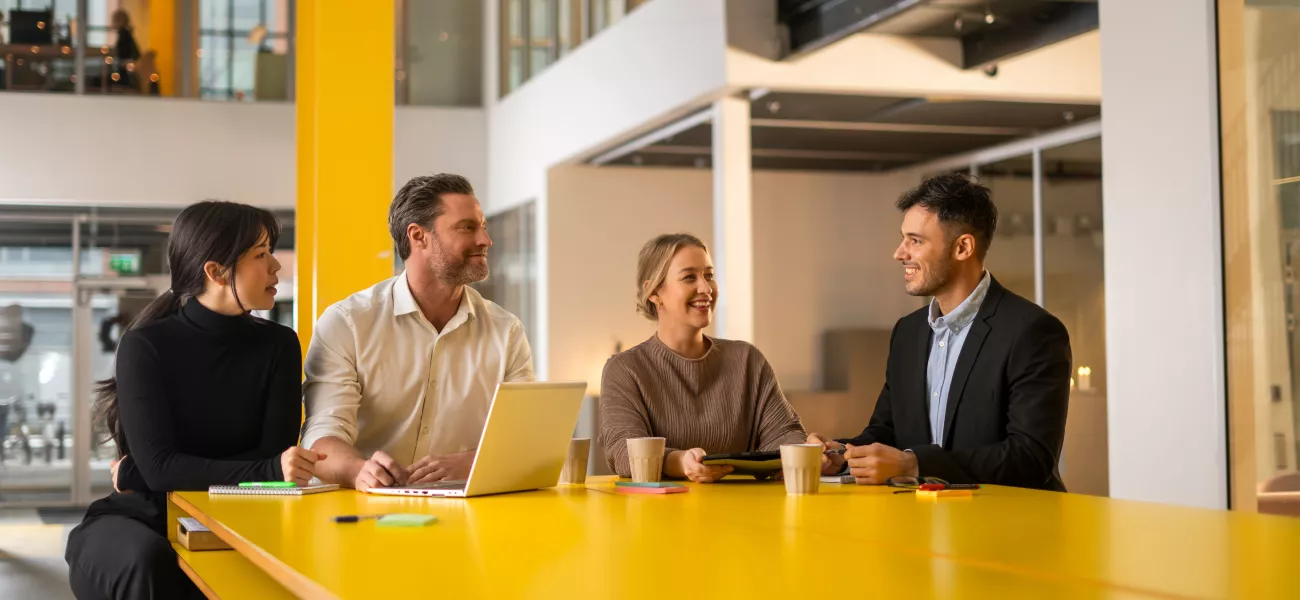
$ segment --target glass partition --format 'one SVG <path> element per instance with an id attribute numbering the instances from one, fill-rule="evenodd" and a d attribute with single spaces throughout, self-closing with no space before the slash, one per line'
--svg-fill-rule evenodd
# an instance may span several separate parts
<path id="1" fill-rule="evenodd" d="M 1025 154 L 986 164 L 977 165 L 974 170 L 985 185 L 989 187 L 999 211 L 999 223 L 986 261 L 988 269 L 1005 288 L 1032 301 L 1036 301 L 1035 290 L 1033 171 L 1031 155 Z"/>
<path id="2" fill-rule="evenodd" d="M 1044 307 L 1063 322 L 1070 336 L 1074 373 L 1062 469 L 1067 489 L 1073 492 L 1105 496 L 1109 492 L 1107 434 L 1103 208 L 1102 204 L 1101 139 L 1091 139 L 1042 150 L 1042 192 Z"/>
<path id="3" fill-rule="evenodd" d="M 1010 291 L 1044 307 L 1064 324 L 1070 336 L 1073 358 L 1070 403 L 1060 470 L 1070 492 L 1104 496 L 1109 494 L 1109 460 L 1107 442 L 1107 414 L 1103 219 L 1100 123 L 1086 123 L 1042 136 L 976 152 L 969 158 L 958 157 L 944 162 L 934 173 L 949 169 L 975 174 L 991 191 L 999 212 L 998 227 L 986 261 L 987 269 Z"/>
<path id="4" fill-rule="evenodd" d="M 199 97 L 206 99 L 246 101 L 251 100 L 286 100 L 290 98 L 289 62 L 290 34 L 290 0 L 199 0 L 199 42 L 196 56 L 198 63 Z"/>
<path id="5" fill-rule="evenodd" d="M 489 253 L 490 277 L 475 286 L 484 297 L 496 303 L 520 318 L 526 332 L 533 332 L 537 316 L 535 312 L 537 269 L 537 253 L 534 235 L 536 202 L 528 203 L 488 218 L 488 230 L 495 244 Z"/>
<path id="6" fill-rule="evenodd" d="M 399 50 L 397 60 L 399 66 L 397 95 L 399 104 L 438 106 L 478 106 L 482 105 L 483 41 L 483 4 L 481 0 L 440 0 L 436 2 L 408 0 L 399 5 Z"/>
<path id="7" fill-rule="evenodd" d="M 178 210 L 77 207 L 0 207 L 0 506 L 69 503 L 83 506 L 109 491 L 108 468 L 118 452 L 101 424 L 92 420 L 91 384 L 112 375 L 116 344 L 127 324 L 170 283 L 165 254 L 170 225 Z M 258 315 L 285 323 L 292 316 L 294 231 L 292 214 L 282 212 L 283 233 L 276 253 L 282 264 L 280 293 L 275 308 Z"/>
<path id="8" fill-rule="evenodd" d="M 77 0 L 0 0 L 0 91 L 13 91 L 183 97 L 223 101 L 293 101 L 296 0 L 177 0 L 173 3 L 142 0 L 87 0 L 86 15 L 77 15 Z M 398 0 L 396 15 L 396 103 L 435 106 L 482 106 L 484 8 L 481 0 Z M 576 47 L 586 37 L 584 0 L 515 0 L 502 12 L 503 26 L 512 36 L 503 38 L 503 47 L 518 47 L 502 59 L 515 71 L 503 74 L 503 89 L 512 89 L 553 62 L 563 48 Z M 358 51 L 365 51 L 364 40 L 357 40 Z M 560 26 L 562 8 L 566 26 Z"/>
<path id="9" fill-rule="evenodd" d="M 1297 314 L 1300 309 L 1300 99 L 1300 10 L 1294 2 L 1222 0 L 1218 3 L 1224 267 L 1230 455 L 1231 503 L 1234 508 L 1300 517 L 1300 408 L 1296 399 L 1300 385 L 1300 337 Z"/>

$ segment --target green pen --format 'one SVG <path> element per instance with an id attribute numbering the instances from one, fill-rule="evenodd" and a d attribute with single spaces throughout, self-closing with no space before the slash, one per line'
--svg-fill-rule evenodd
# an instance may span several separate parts
<path id="1" fill-rule="evenodd" d="M 269 482 L 244 482 L 238 483 L 239 487 L 252 488 L 287 488 L 296 487 L 295 482 L 279 481 L 271 481 Z"/>

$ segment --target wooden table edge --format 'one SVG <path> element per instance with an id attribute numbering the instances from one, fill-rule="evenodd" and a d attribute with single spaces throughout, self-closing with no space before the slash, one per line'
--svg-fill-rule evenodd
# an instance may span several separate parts
<path id="1" fill-rule="evenodd" d="M 333 600 L 337 597 L 319 584 L 298 572 L 256 546 L 204 513 L 176 492 L 170 492 L 169 497 L 171 502 L 201 523 L 257 567 L 283 586 L 291 593 L 301 598 L 312 599 Z"/>

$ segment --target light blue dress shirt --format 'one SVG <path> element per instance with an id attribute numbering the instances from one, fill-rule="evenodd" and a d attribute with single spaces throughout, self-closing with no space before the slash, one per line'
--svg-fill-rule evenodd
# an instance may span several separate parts
<path id="1" fill-rule="evenodd" d="M 932 299 L 929 307 L 928 322 L 933 332 L 932 341 L 927 367 L 927 386 L 930 427 L 933 443 L 942 447 L 949 391 L 955 368 L 971 324 L 976 316 L 988 292 L 990 277 L 986 270 L 979 284 L 964 301 L 947 315 L 942 315 L 937 299 Z"/>

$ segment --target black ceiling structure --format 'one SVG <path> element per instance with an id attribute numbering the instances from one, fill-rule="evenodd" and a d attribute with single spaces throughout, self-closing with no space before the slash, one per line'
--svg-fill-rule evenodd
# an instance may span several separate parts
<path id="1" fill-rule="evenodd" d="M 940 37 L 961 40 L 962 50 L 962 69 L 988 68 L 1000 61 L 1094 30 L 1099 26 L 1098 0 L 778 0 L 778 17 L 787 35 L 788 45 L 787 60 L 798 57 L 858 33 L 864 32 L 924 37 Z"/>
<path id="2" fill-rule="evenodd" d="M 1023 138 L 1101 116 L 1097 104 L 986 101 L 780 92 L 770 92 L 751 99 L 751 149 L 754 169 L 879 172 L 910 166 Z M 711 167 L 712 128 L 706 111 L 650 136 L 593 158 L 593 164 L 655 167 Z"/>

